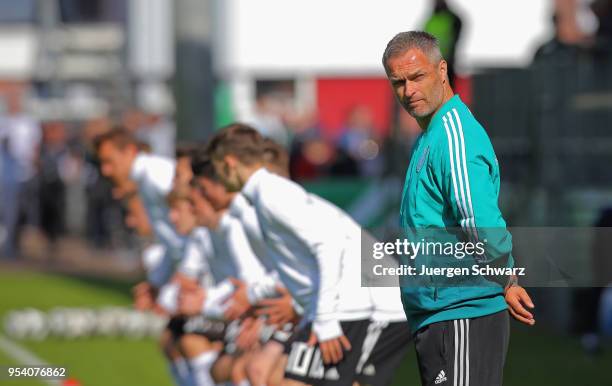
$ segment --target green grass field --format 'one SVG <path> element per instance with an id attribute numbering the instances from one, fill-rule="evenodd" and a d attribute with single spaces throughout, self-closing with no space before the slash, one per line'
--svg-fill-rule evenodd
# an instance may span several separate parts
<path id="1" fill-rule="evenodd" d="M 84 386 L 109 385 L 121 386 L 125 385 L 158 386 L 171 385 L 164 360 L 157 348 L 156 342 L 151 339 L 133 341 L 125 339 L 96 338 L 70 341 L 55 339 L 40 341 L 18 341 L 20 345 L 50 364 L 67 366 L 71 376 L 79 380 Z M 612 362 L 610 347 L 601 357 L 590 358 L 583 355 L 577 339 L 552 335 L 542 327 L 527 329 L 514 323 L 505 374 L 505 386 L 553 385 L 564 385 L 599 386 L 612 384 L 606 367 Z M 0 291 L 2 298 L 0 305 L 0 317 L 10 310 L 33 307 L 45 310 L 57 306 L 75 307 L 80 306 L 96 307 L 110 305 L 128 305 L 130 301 L 129 293 L 130 283 L 79 279 L 56 275 L 22 272 L 1 272 L 0 277 Z M 412 350 L 396 375 L 394 386 L 419 385 L 414 353 Z M 28 380 L 2 381 L 2 384 L 25 386 L 44 384 Z M 0 350 L 0 365 L 18 364 Z"/>

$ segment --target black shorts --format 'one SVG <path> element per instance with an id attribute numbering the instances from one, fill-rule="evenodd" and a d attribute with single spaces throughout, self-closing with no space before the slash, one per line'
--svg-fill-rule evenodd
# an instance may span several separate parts
<path id="1" fill-rule="evenodd" d="M 509 317 L 506 310 L 497 313 L 477 318 L 452 320 L 434 323 L 426 326 L 416 332 L 414 339 L 422 385 L 427 386 L 448 386 L 452 385 L 475 386 L 501 386 L 503 379 L 503 369 L 509 341 Z"/>
<path id="2" fill-rule="evenodd" d="M 174 339 L 176 339 L 185 334 L 195 334 L 202 335 L 211 341 L 218 341 L 223 340 L 226 334 L 227 326 L 225 322 L 215 320 L 211 320 L 202 315 L 197 315 L 189 317 L 180 316 L 172 317 L 169 321 L 167 327 L 171 332 Z"/>
<path id="3" fill-rule="evenodd" d="M 222 339 L 224 343 L 223 353 L 230 355 L 236 355 L 240 353 L 240 351 L 236 344 L 236 341 L 240 333 L 242 326 L 242 320 L 233 320 L 227 324 L 226 328 L 225 333 Z"/>
<path id="4" fill-rule="evenodd" d="M 296 380 L 308 384 L 318 386 L 326 385 L 341 386 L 352 386 L 356 373 L 356 368 L 361 355 L 361 349 L 367 333 L 369 320 L 359 320 L 341 322 L 341 328 L 353 348 L 349 351 L 344 351 L 343 359 L 337 364 L 329 366 L 323 364 L 322 357 L 318 346 L 312 347 L 307 344 L 311 331 L 311 323 L 296 331 L 291 338 L 290 342 L 285 347 L 285 353 L 289 355 L 285 371 L 285 378 Z"/>
<path id="5" fill-rule="evenodd" d="M 166 324 L 166 329 L 170 331 L 174 340 L 178 339 L 182 334 L 183 336 L 183 327 L 185 323 L 186 317 L 182 316 L 172 316 L 168 321 L 167 326 Z"/>
<path id="6" fill-rule="evenodd" d="M 368 333 L 365 339 L 362 349 L 362 355 L 356 368 L 357 374 L 355 380 L 363 386 L 369 385 L 374 386 L 387 386 L 391 384 L 397 368 L 399 367 L 407 352 L 412 338 L 412 334 L 406 321 L 400 322 L 371 322 L 368 328 Z"/>

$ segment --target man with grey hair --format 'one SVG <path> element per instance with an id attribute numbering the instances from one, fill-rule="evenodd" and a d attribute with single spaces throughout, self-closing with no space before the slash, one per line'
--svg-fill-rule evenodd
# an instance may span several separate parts
<path id="1" fill-rule="evenodd" d="M 517 319 L 532 326 L 535 322 L 533 316 L 524 306 L 532 308 L 533 304 L 524 289 L 519 286 L 513 274 L 512 239 L 498 206 L 498 198 L 500 183 L 498 163 L 488 135 L 458 96 L 454 94 L 448 80 L 446 62 L 442 57 L 436 38 L 426 32 L 411 31 L 399 33 L 388 44 L 383 56 L 383 64 L 397 99 L 404 109 L 416 119 L 422 131 L 414 146 L 406 177 L 400 212 L 400 221 L 408 239 L 416 241 L 426 238 L 430 241 L 466 246 L 470 243 L 482 248 L 467 255 L 448 255 L 447 251 L 428 255 L 423 251 L 410 259 L 409 264 L 415 267 L 416 276 L 402 279 L 401 297 L 414 337 L 422 385 L 493 386 L 502 384 L 504 363 L 509 339 L 509 312 Z M 452 280 L 442 275 L 436 275 L 433 268 L 471 268 Z M 495 276 L 484 274 L 487 268 L 498 268 L 504 274 Z"/>

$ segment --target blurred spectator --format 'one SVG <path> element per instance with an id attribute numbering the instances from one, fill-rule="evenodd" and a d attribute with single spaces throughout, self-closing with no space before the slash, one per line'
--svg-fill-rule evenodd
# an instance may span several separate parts
<path id="1" fill-rule="evenodd" d="M 10 91 L 5 97 L 7 115 L 0 118 L 0 149 L 2 161 L 2 192 L 3 224 L 5 228 L 5 239 L 2 253 L 9 258 L 19 255 L 18 244 L 21 226 L 24 220 L 30 224 L 36 224 L 36 205 L 31 204 L 37 201 L 35 176 L 36 170 L 35 164 L 41 137 L 41 130 L 37 121 L 26 113 L 23 108 L 23 94 L 19 91 Z"/>
<path id="2" fill-rule="evenodd" d="M 422 131 L 414 117 L 413 117 L 403 109 L 399 109 L 398 114 L 398 123 L 390 136 L 386 138 L 383 144 L 383 148 L 382 153 L 385 157 L 385 166 L 384 171 L 385 175 L 404 177 L 406 173 L 406 168 L 409 163 L 412 149 L 415 142 Z"/>
<path id="3" fill-rule="evenodd" d="M 163 84 L 153 82 L 141 84 L 137 87 L 137 101 L 139 108 L 142 112 L 140 124 L 134 132 L 136 138 L 150 146 L 153 154 L 160 155 L 171 158 L 175 156 L 175 140 L 176 128 L 174 122 L 171 117 L 174 110 L 174 104 L 171 96 L 166 88 Z"/>
<path id="4" fill-rule="evenodd" d="M 462 22 L 459 16 L 449 8 L 445 0 L 435 0 L 433 10 L 431 15 L 424 25 L 424 30 L 435 36 L 438 39 L 441 52 L 448 64 L 447 70 L 449 79 L 451 86 L 454 86 L 455 76 L 455 61 L 456 47 L 461 35 Z"/>
<path id="5" fill-rule="evenodd" d="M 93 148 L 93 139 L 103 133 L 110 130 L 112 124 L 108 118 L 103 117 L 87 121 L 84 129 L 84 139 L 85 147 L 84 164 L 85 184 L 87 200 L 86 233 L 89 240 L 97 247 L 106 247 L 110 245 L 112 236 L 112 228 L 117 226 L 117 221 L 123 223 L 121 211 L 112 196 L 112 185 L 110 181 L 100 175 L 99 168 L 99 164 Z"/>
<path id="6" fill-rule="evenodd" d="M 549 57 L 561 55 L 569 56 L 573 56 L 576 52 L 578 42 L 573 34 L 563 33 L 562 22 L 558 14 L 555 13 L 552 17 L 552 21 L 554 26 L 554 34 L 553 38 L 539 47 L 534 56 L 534 62 Z"/>
<path id="7" fill-rule="evenodd" d="M 596 37 L 599 43 L 609 46 L 612 44 L 612 0 L 596 0 L 591 4 L 591 8 L 594 14 L 598 21 L 598 27 L 596 31 Z"/>
<path id="8" fill-rule="evenodd" d="M 581 45 L 587 43 L 591 36 L 596 32 L 597 26 L 597 19 L 589 5 L 593 0 L 554 0 L 555 28 L 558 40 L 568 45 Z"/>
<path id="9" fill-rule="evenodd" d="M 600 213 L 598 218 L 594 224 L 593 231 L 594 236 L 591 246 L 591 267 L 593 275 L 593 286 L 575 289 L 573 298 L 575 314 L 573 324 L 573 328 L 577 333 L 581 334 L 581 341 L 583 348 L 587 354 L 599 354 L 601 349 L 600 333 L 600 304 L 603 288 L 612 285 L 612 262 L 610 258 L 612 251 L 612 242 L 610 238 L 610 232 L 608 228 L 612 228 L 612 208 L 605 208 Z"/>
<path id="10" fill-rule="evenodd" d="M 162 114 L 149 112 L 136 108 L 132 108 L 124 113 L 122 120 L 122 124 L 130 131 L 131 131 L 138 140 L 150 147 L 151 153 L 170 157 L 174 157 L 175 129 L 174 125 L 170 119 Z"/>
<path id="11" fill-rule="evenodd" d="M 255 86 L 255 103 L 253 115 L 245 118 L 245 120 L 261 133 L 265 137 L 269 138 L 282 145 L 283 147 L 288 148 L 291 141 L 289 127 L 293 127 L 301 119 L 300 115 L 295 110 L 295 82 L 291 79 L 283 80 L 257 80 Z"/>
<path id="12" fill-rule="evenodd" d="M 339 150 L 347 154 L 356 165 L 358 174 L 369 177 L 379 175 L 382 170 L 382 165 L 379 146 L 374 136 L 373 118 L 371 110 L 366 106 L 356 106 L 349 112 L 343 133 L 339 139 L 338 144 Z"/>
<path id="13" fill-rule="evenodd" d="M 290 158 L 289 163 L 290 174 L 293 179 L 298 180 L 310 179 L 319 175 L 320 170 L 317 170 L 321 163 L 307 157 L 305 150 L 307 144 L 322 141 L 316 113 L 312 111 L 295 120 L 292 125 L 293 135 L 289 154 Z M 315 158 L 321 160 L 329 157 L 324 154 L 323 158 L 315 156 Z"/>
<path id="14" fill-rule="evenodd" d="M 64 173 L 69 154 L 67 142 L 67 137 L 66 128 L 63 122 L 55 121 L 43 124 L 43 139 L 40 151 L 39 160 L 39 190 L 44 193 L 39 195 L 40 209 L 40 224 L 43 231 L 49 240 L 54 244 L 57 240 L 65 231 L 65 220 L 66 208 L 65 204 L 66 194 L 66 186 L 64 180 Z"/>

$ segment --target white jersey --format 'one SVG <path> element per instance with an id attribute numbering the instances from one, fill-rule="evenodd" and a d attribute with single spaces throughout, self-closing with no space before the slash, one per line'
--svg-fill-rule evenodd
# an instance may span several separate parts
<path id="1" fill-rule="evenodd" d="M 274 272 L 273 281 L 267 280 L 254 288 L 250 288 L 249 295 L 255 298 L 261 299 L 267 297 L 272 297 L 276 295 L 275 286 L 277 285 L 278 275 L 274 268 L 274 252 L 266 245 L 257 217 L 254 207 L 250 204 L 242 194 L 237 194 L 233 200 L 230 207 L 230 214 L 235 217 L 241 220 L 250 243 L 257 256 L 268 271 Z M 398 287 L 369 287 L 370 298 L 373 306 L 371 319 L 375 321 L 380 321 L 397 322 L 406 320 L 405 312 L 402 305 Z M 312 194 L 308 194 L 311 199 L 321 205 L 328 205 L 330 210 L 340 210 L 328 201 L 322 198 Z"/>
<path id="2" fill-rule="evenodd" d="M 226 212 L 221 218 L 217 229 L 196 228 L 190 236 L 185 249 L 185 256 L 178 267 L 178 271 L 191 277 L 200 277 L 203 285 L 208 291 L 203 313 L 209 317 L 221 318 L 225 309 L 225 300 L 234 292 L 234 287 L 228 279 L 232 277 L 246 282 L 248 286 L 254 286 L 266 280 L 267 274 L 265 269 L 255 256 L 250 246 L 241 223 Z"/>
<path id="3" fill-rule="evenodd" d="M 215 258 L 215 252 L 210 232 L 207 228 L 199 227 L 191 232 L 186 242 L 184 256 L 179 265 L 177 271 L 193 279 L 198 280 L 201 286 L 206 289 L 206 297 L 202 312 L 207 317 L 215 319 L 222 319 L 226 308 L 225 302 L 231 295 L 234 291 L 233 285 L 224 277 L 217 274 L 222 270 L 215 270 L 216 277 L 211 269 L 210 262 L 214 265 L 219 262 Z"/>
<path id="4" fill-rule="evenodd" d="M 142 251 L 142 263 L 146 273 L 148 282 L 155 287 L 159 289 L 159 293 L 156 302 L 169 313 L 174 313 L 176 309 L 178 293 L 178 286 L 174 283 L 170 283 L 169 281 L 174 270 L 175 263 L 168 253 L 166 253 L 166 248 L 157 242 L 146 247 Z"/>
<path id="5" fill-rule="evenodd" d="M 242 194 L 237 194 L 232 201 L 229 210 L 230 215 L 241 222 L 249 243 L 255 255 L 266 269 L 267 273 L 265 277 L 260 281 L 249 286 L 248 293 L 249 302 L 253 305 L 263 299 L 277 296 L 276 287 L 282 284 L 274 265 L 273 252 L 266 244 L 254 209 Z M 297 310 L 300 311 L 300 306 Z"/>
<path id="6" fill-rule="evenodd" d="M 221 218 L 217 229 L 210 231 L 211 239 L 215 253 L 214 260 L 209 263 L 212 275 L 216 278 L 223 278 L 232 277 L 237 278 L 245 282 L 249 285 L 259 282 L 266 276 L 266 271 L 253 252 L 241 223 L 226 211 Z"/>
<path id="7" fill-rule="evenodd" d="M 154 243 L 144 248 L 141 254 L 143 266 L 147 276 L 147 281 L 157 288 L 161 287 L 165 283 L 169 280 L 173 264 L 168 255 L 164 246 L 158 243 Z"/>
<path id="8" fill-rule="evenodd" d="M 253 174 L 242 189 L 242 193 L 255 209 L 264 239 L 272 251 L 276 269 L 282 281 L 292 296 L 304 309 L 304 322 L 313 322 L 313 329 L 320 340 L 326 340 L 340 336 L 342 332 L 339 321 L 366 319 L 371 318 L 372 306 L 368 289 L 361 287 L 360 263 L 361 243 L 360 226 L 338 208 L 329 203 L 315 199 L 300 186 L 292 181 L 269 172 L 262 168 Z"/>
<path id="9" fill-rule="evenodd" d="M 369 293 L 372 306 L 372 312 L 371 319 L 374 321 L 389 322 L 397 322 L 406 321 L 406 315 L 401 300 L 400 292 L 399 287 L 367 287 Z M 361 233 L 361 227 L 347 214 L 330 202 L 320 197 L 313 194 L 309 194 L 310 198 L 319 205 L 323 206 L 327 206 L 330 211 L 334 210 L 342 213 L 342 215 L 347 217 L 349 221 L 360 228 L 360 242 L 362 237 L 366 237 L 371 238 L 372 242 L 376 241 L 369 233 L 365 232 Z"/>
<path id="10" fill-rule="evenodd" d="M 209 261 L 214 255 L 214 251 L 209 229 L 202 227 L 197 227 L 191 232 L 186 241 L 184 251 L 184 255 L 177 269 L 177 271 L 188 277 L 198 281 L 203 288 L 208 288 L 213 287 L 216 283 L 214 277 L 212 277 L 209 265 Z"/>
<path id="11" fill-rule="evenodd" d="M 185 242 L 185 238 L 179 235 L 171 223 L 168 216 L 168 209 L 166 197 L 172 188 L 175 169 L 175 164 L 174 160 L 167 158 L 143 153 L 139 153 L 133 163 L 130 173 L 130 178 L 137 184 L 139 195 L 147 212 L 153 231 L 158 242 L 162 244 L 166 248 L 166 252 L 176 261 L 181 260 Z"/>

